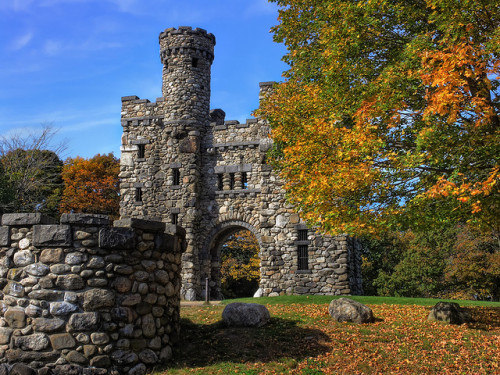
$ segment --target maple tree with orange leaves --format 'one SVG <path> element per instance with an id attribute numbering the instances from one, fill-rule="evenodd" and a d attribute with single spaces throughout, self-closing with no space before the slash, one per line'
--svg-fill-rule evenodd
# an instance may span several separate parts
<path id="1" fill-rule="evenodd" d="M 284 43 L 288 50 L 284 58 L 291 68 L 284 73 L 285 81 L 275 86 L 271 94 L 264 98 L 256 114 L 267 119 L 271 126 L 274 143 L 273 161 L 285 181 L 289 200 L 299 208 L 303 217 L 331 234 L 369 235 L 385 230 L 421 227 L 426 228 L 445 223 L 465 223 L 489 231 L 500 231 L 500 201 L 499 197 L 500 155 L 499 81 L 500 69 L 500 8 L 497 2 L 478 0 L 410 0 L 400 1 L 378 0 L 270 0 L 279 6 L 279 25 L 273 28 L 275 40 Z"/>
<path id="2" fill-rule="evenodd" d="M 73 158 L 66 161 L 62 171 L 62 176 L 64 183 L 64 188 L 60 205 L 60 213 L 77 212 L 103 214 L 109 215 L 113 218 L 117 218 L 119 209 L 119 160 L 112 153 L 105 155 L 98 154 L 88 160 L 80 157 Z"/>

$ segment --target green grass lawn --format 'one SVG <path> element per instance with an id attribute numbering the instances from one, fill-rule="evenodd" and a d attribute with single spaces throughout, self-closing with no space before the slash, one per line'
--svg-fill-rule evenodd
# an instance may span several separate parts
<path id="1" fill-rule="evenodd" d="M 454 301 L 470 310 L 476 322 L 457 326 L 426 320 L 430 308 L 440 300 L 433 299 L 390 298 L 382 297 L 348 297 L 359 301 L 371 307 L 378 321 L 370 324 L 339 323 L 332 320 L 328 313 L 328 303 L 335 297 L 329 296 L 284 296 L 268 298 L 228 300 L 220 304 L 181 307 L 181 337 L 174 351 L 174 360 L 166 367 L 157 370 L 154 374 L 252 374 L 274 373 L 279 374 L 456 374 L 500 374 L 500 303 L 473 301 Z M 228 328 L 221 323 L 221 314 L 226 304 L 234 301 L 262 303 L 268 307 L 272 318 L 269 324 L 260 328 Z"/>

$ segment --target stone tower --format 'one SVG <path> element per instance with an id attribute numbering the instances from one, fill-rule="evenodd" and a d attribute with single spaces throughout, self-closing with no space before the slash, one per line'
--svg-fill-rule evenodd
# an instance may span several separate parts
<path id="1" fill-rule="evenodd" d="M 121 205 L 120 216 L 161 221 L 182 226 L 186 231 L 187 248 L 182 257 L 182 296 L 188 300 L 204 298 L 206 277 L 210 280 L 212 298 L 220 298 L 220 248 L 228 236 L 241 229 L 248 229 L 255 235 L 260 245 L 261 273 L 260 291 L 264 295 L 316 293 L 321 294 L 360 294 L 361 290 L 359 243 L 345 236 L 333 237 L 319 235 L 305 224 L 293 208 L 286 203 L 281 181 L 265 160 L 271 144 L 268 125 L 261 119 L 251 119 L 242 124 L 237 121 L 225 121 L 225 112 L 220 109 L 210 110 L 210 71 L 214 56 L 215 37 L 204 30 L 187 27 L 168 28 L 160 34 L 160 55 L 163 66 L 162 96 L 155 103 L 133 96 L 122 97 L 122 123 L 123 129 L 120 179 Z M 260 83 L 261 96 L 272 88 L 272 83 Z"/>

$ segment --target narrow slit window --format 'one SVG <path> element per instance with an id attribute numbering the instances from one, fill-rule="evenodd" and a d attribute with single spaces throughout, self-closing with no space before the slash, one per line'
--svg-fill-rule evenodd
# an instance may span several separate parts
<path id="1" fill-rule="evenodd" d="M 171 216 L 171 223 L 175 225 L 177 225 L 179 221 L 178 218 L 179 220 L 179 214 L 177 213 L 172 213 Z"/>
<path id="2" fill-rule="evenodd" d="M 230 178 L 230 190 L 234 190 L 235 184 L 235 174 L 233 173 L 231 173 L 229 174 Z"/>
<path id="3" fill-rule="evenodd" d="M 179 168 L 173 168 L 172 172 L 173 174 L 173 185 L 180 185 L 180 172 Z"/>
<path id="4" fill-rule="evenodd" d="M 136 188 L 135 193 L 135 201 L 138 202 L 142 202 L 143 198 L 143 195 L 142 188 Z"/>
<path id="5" fill-rule="evenodd" d="M 247 172 L 242 172 L 241 178 L 242 182 L 242 188 L 244 189 L 248 189 L 248 179 Z"/>
<path id="6" fill-rule="evenodd" d="M 299 245 L 298 248 L 298 270 L 308 270 L 308 261 L 309 257 L 308 250 L 308 246 L 306 245 Z"/>
<path id="7" fill-rule="evenodd" d="M 198 58 L 193 57 L 191 63 L 192 63 L 192 67 L 198 67 Z"/>
<path id="8" fill-rule="evenodd" d="M 138 151 L 137 156 L 140 160 L 141 159 L 145 158 L 145 144 L 139 144 L 138 147 Z"/>
<path id="9" fill-rule="evenodd" d="M 217 177 L 217 186 L 218 190 L 223 190 L 223 174 L 218 174 Z"/>

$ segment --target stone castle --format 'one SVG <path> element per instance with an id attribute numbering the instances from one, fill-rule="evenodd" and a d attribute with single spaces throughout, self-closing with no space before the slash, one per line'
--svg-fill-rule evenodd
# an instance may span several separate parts
<path id="1" fill-rule="evenodd" d="M 261 275 L 259 295 L 274 296 L 284 294 L 318 294 L 333 295 L 362 293 L 360 266 L 360 247 L 357 241 L 345 236 L 330 237 L 317 234 L 302 221 L 294 208 L 286 203 L 282 181 L 266 161 L 266 153 L 272 146 L 269 126 L 262 118 L 250 119 L 243 123 L 225 120 L 225 112 L 220 109 L 210 110 L 210 91 L 211 65 L 214 59 L 215 36 L 202 29 L 187 27 L 167 28 L 159 37 L 161 61 L 163 65 L 162 97 L 153 102 L 133 96 L 122 97 L 121 121 L 123 128 L 120 176 L 121 217 L 155 220 L 183 227 L 186 231 L 187 248 L 182 257 L 182 297 L 188 300 L 205 298 L 205 280 L 209 279 L 210 291 L 212 298 L 220 298 L 220 248 L 229 235 L 246 228 L 256 236 L 260 247 Z M 260 97 L 272 90 L 272 82 L 260 83 Z"/>

